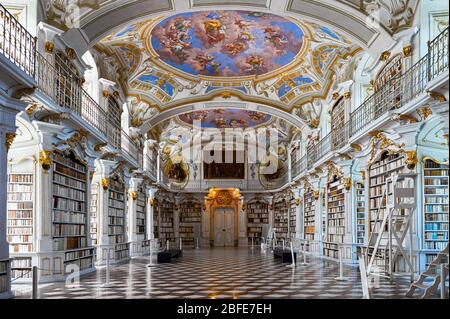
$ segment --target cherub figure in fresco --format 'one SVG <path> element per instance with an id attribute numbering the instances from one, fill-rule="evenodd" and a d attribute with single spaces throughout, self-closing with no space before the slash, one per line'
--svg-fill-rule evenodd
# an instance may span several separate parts
<path id="1" fill-rule="evenodd" d="M 253 111 L 249 111 L 248 114 L 249 117 L 254 121 L 258 121 L 262 120 L 265 116 L 264 114 Z"/>
<path id="2" fill-rule="evenodd" d="M 251 55 L 246 59 L 246 63 L 251 67 L 245 70 L 248 72 L 254 71 L 260 69 L 264 66 L 264 62 L 262 57 L 258 55 Z"/>
<path id="3" fill-rule="evenodd" d="M 237 41 L 238 42 L 230 43 L 226 44 L 225 49 L 226 47 L 226 53 L 227 53 L 232 56 L 233 56 L 237 55 L 242 52 L 246 49 L 246 45 L 245 47 L 244 43 Z"/>
<path id="4" fill-rule="evenodd" d="M 214 57 L 211 55 L 207 55 L 199 54 L 193 59 L 197 61 L 201 67 L 203 71 L 206 69 L 207 65 L 213 62 L 214 61 Z"/>
<path id="5" fill-rule="evenodd" d="M 208 39 L 209 44 L 212 45 L 220 42 L 224 40 L 225 38 L 225 32 L 226 28 L 220 20 L 221 16 L 216 13 L 211 13 L 206 17 L 209 19 L 204 22 L 205 31 Z"/>
<path id="6" fill-rule="evenodd" d="M 251 17 L 265 18 L 267 17 L 267 13 L 259 12 L 252 12 L 247 15 Z"/>
<path id="7" fill-rule="evenodd" d="M 162 41 L 162 43 L 165 47 L 170 49 L 171 53 L 179 58 L 183 62 L 187 59 L 188 55 L 185 51 L 186 48 L 190 46 L 190 44 L 188 43 L 179 42 L 171 41 Z"/>
<path id="8" fill-rule="evenodd" d="M 219 72 L 219 68 L 222 64 L 214 61 L 210 63 L 211 66 L 213 70 L 214 75 L 217 75 Z"/>
<path id="9" fill-rule="evenodd" d="M 237 25 L 240 29 L 245 30 L 246 30 L 251 26 L 251 22 L 246 21 L 241 19 L 235 19 L 235 25 Z"/>
<path id="10" fill-rule="evenodd" d="M 214 121 L 217 127 L 222 128 L 227 127 L 227 121 L 223 118 L 216 118 Z"/>
<path id="11" fill-rule="evenodd" d="M 229 124 L 232 128 L 247 127 L 248 125 L 248 124 L 245 120 L 239 119 L 231 119 Z"/>

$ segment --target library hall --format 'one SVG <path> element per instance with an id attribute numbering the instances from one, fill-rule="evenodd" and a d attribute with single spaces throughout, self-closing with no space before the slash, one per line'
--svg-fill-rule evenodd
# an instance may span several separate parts
<path id="1" fill-rule="evenodd" d="M 208 305 L 220 298 L 228 314 L 273 314 L 280 309 L 275 300 L 325 299 L 330 304 L 337 299 L 379 299 L 384 300 L 449 299 L 449 2 L 443 0 L 0 0 L 0 305 L 32 299 L 84 300 L 115 299 L 171 299 L 174 314 L 212 316 L 223 308 Z"/>

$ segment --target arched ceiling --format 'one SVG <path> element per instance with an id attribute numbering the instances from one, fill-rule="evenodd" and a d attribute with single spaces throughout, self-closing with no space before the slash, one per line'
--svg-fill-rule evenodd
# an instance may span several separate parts
<path id="1" fill-rule="evenodd" d="M 120 85 L 129 100 L 129 109 L 132 125 L 145 131 L 158 124 L 173 120 L 180 112 L 199 111 L 209 104 L 233 108 L 237 103 L 251 112 L 262 112 L 272 117 L 285 120 L 300 129 L 318 127 L 322 108 L 321 101 L 329 99 L 339 83 L 351 80 L 360 54 L 364 51 L 377 58 L 382 49 L 394 44 L 392 34 L 409 26 L 418 0 L 385 1 L 341 0 L 230 0 L 224 1 L 212 0 L 78 0 L 75 12 L 69 5 L 56 0 L 43 0 L 42 9 L 48 22 L 68 31 L 60 37 L 80 55 L 93 46 L 101 76 Z M 79 25 L 73 23 L 73 16 L 81 16 Z"/>

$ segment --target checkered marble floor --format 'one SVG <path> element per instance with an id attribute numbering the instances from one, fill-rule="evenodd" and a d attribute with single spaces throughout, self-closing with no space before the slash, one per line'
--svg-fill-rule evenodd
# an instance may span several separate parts
<path id="1" fill-rule="evenodd" d="M 337 262 L 311 257 L 307 258 L 308 265 L 304 266 L 298 264 L 294 270 L 274 258 L 270 252 L 264 253 L 258 249 L 242 248 L 212 248 L 197 250 L 185 250 L 183 256 L 180 260 L 170 264 L 159 264 L 151 268 L 146 267 L 149 261 L 149 257 L 139 257 L 110 269 L 112 287 L 106 288 L 101 286 L 105 281 L 106 270 L 102 268 L 82 278 L 78 287 L 67 287 L 62 283 L 53 284 L 40 287 L 38 297 L 48 299 L 59 299 L 63 298 L 78 299 L 148 298 L 213 299 L 217 298 L 234 299 L 247 298 L 251 299 L 278 298 L 311 299 L 362 299 L 362 289 L 358 268 L 346 266 L 344 272 L 347 281 L 338 281 L 334 279 L 340 274 Z M 373 298 L 404 298 L 409 285 L 408 279 L 397 279 L 392 283 L 382 278 L 379 287 L 373 291 Z M 13 290 L 16 294 L 16 298 L 29 298 L 31 292 L 24 286 L 14 285 Z"/>

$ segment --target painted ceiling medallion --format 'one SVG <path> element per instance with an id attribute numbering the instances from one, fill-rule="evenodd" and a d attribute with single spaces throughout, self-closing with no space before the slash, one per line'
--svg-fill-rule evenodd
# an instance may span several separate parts
<path id="1" fill-rule="evenodd" d="M 151 44 L 153 49 L 165 63 L 179 70 L 194 76 L 198 75 L 220 77 L 233 77 L 262 75 L 283 67 L 291 63 L 302 50 L 304 42 L 304 34 L 301 28 L 295 23 L 285 18 L 267 13 L 244 11 L 225 10 L 227 11 L 206 11 L 183 13 L 170 17 L 160 22 L 151 32 Z"/>
<path id="2" fill-rule="evenodd" d="M 272 119 L 271 115 L 266 114 L 254 111 L 250 111 L 237 109 L 215 109 L 211 110 L 207 110 L 195 111 L 177 116 L 185 124 L 200 126 L 196 123 L 201 124 L 201 128 L 243 128 L 260 126 L 268 123 Z"/>

